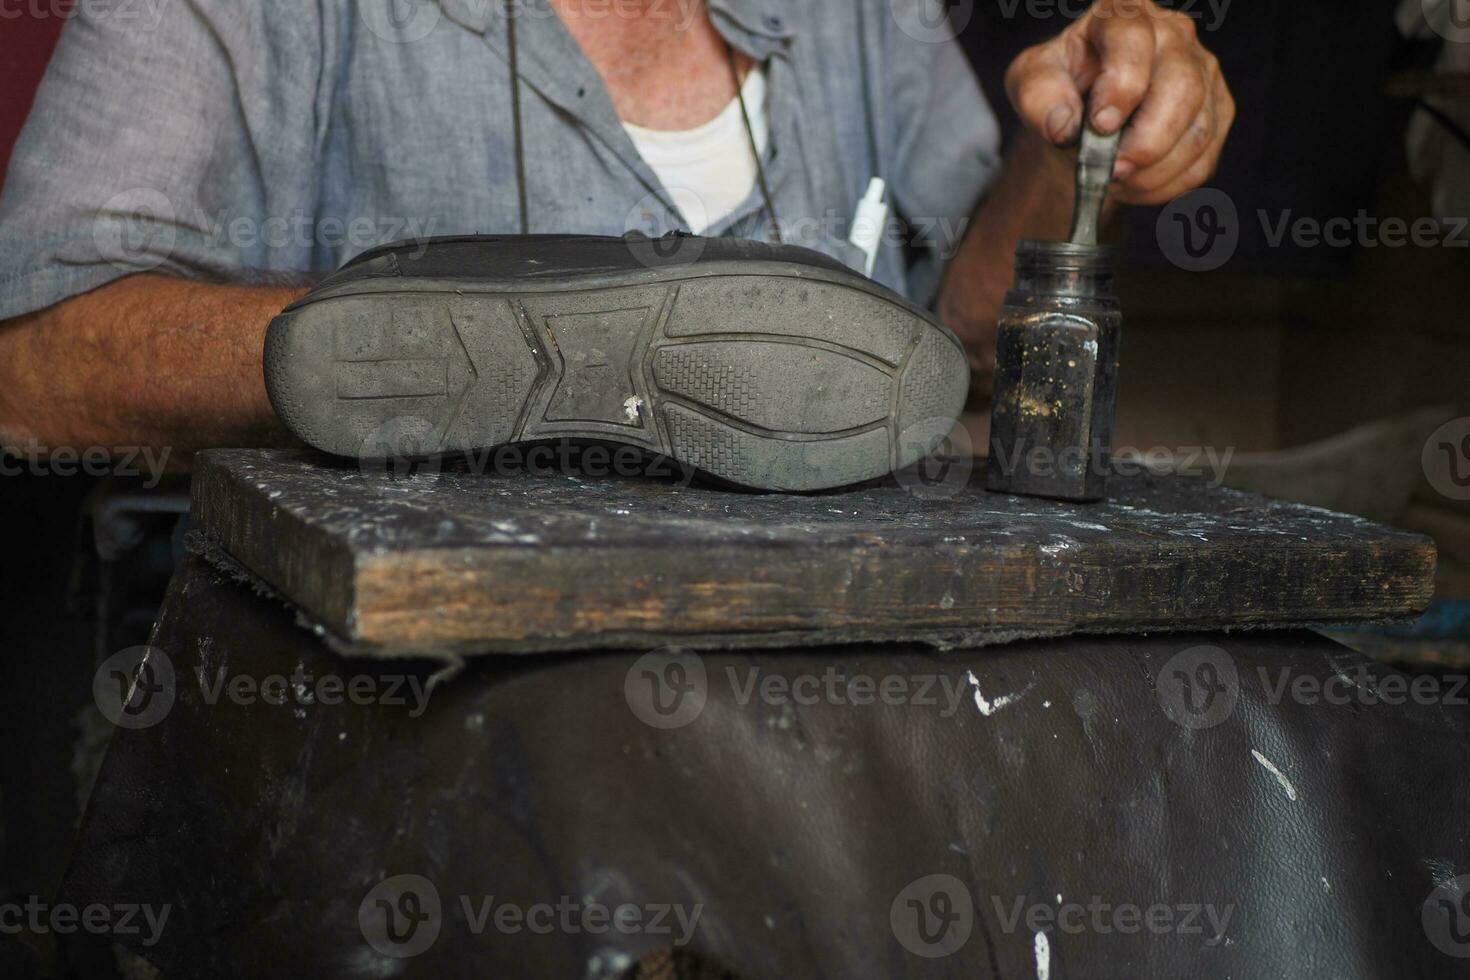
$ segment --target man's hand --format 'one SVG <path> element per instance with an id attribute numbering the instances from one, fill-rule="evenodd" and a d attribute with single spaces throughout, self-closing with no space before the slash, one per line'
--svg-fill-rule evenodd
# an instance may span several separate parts
<path id="1" fill-rule="evenodd" d="M 1112 196 L 1122 203 L 1161 204 L 1206 182 L 1214 171 L 1222 146 L 1235 117 L 1235 103 L 1220 71 L 1218 60 L 1198 42 L 1192 17 L 1158 7 L 1152 0 L 1096 0 L 1091 9 L 1054 39 L 1024 51 L 1007 70 L 1006 83 L 1010 99 L 1025 123 L 1053 145 L 1064 146 L 1077 140 L 1089 98 L 1092 128 L 1107 135 L 1131 118 L 1115 168 Z"/>

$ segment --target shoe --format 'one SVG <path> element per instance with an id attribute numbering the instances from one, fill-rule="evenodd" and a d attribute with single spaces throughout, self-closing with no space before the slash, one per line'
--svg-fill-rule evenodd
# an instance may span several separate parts
<path id="1" fill-rule="evenodd" d="M 636 445 L 742 487 L 788 491 L 824 489 L 878 478 L 929 453 L 950 430 L 965 401 L 969 372 L 958 338 L 930 314 L 830 258 L 803 248 L 679 234 L 658 239 L 554 235 L 444 238 L 390 245 L 362 254 L 284 310 L 269 326 L 264 355 L 266 390 L 279 417 L 300 440 L 329 453 L 352 457 L 452 453 L 526 441 L 569 438 Z"/>

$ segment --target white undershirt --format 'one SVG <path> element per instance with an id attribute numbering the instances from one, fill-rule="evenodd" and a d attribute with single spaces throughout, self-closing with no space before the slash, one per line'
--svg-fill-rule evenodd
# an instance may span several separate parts
<path id="1" fill-rule="evenodd" d="M 680 131 L 653 130 L 626 122 L 622 123 L 643 159 L 656 174 L 690 228 L 697 235 L 733 212 L 751 193 L 758 174 L 738 99 L 733 99 L 716 117 L 694 128 Z M 768 133 L 766 110 L 766 84 L 762 68 L 753 66 L 741 86 L 758 152 L 764 154 Z"/>

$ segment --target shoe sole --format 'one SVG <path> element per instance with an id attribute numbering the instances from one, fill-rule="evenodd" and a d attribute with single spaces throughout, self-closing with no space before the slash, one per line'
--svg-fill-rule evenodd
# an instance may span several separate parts
<path id="1" fill-rule="evenodd" d="M 472 451 L 511 443 L 562 438 L 604 440 L 642 447 L 743 487 L 796 491 L 824 489 L 874 479 L 928 454 L 949 431 L 964 403 L 969 373 L 962 347 L 947 327 L 866 279 L 799 263 L 721 260 L 680 267 L 497 282 L 477 279 L 359 279 L 313 293 L 284 310 L 269 327 L 264 358 L 266 388 L 279 417 L 301 440 L 328 453 L 359 458 Z"/>

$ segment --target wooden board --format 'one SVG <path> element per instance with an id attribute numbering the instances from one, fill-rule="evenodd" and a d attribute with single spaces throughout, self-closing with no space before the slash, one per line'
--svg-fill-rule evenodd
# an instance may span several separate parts
<path id="1" fill-rule="evenodd" d="M 194 477 L 193 517 L 208 552 L 226 555 L 292 601 L 337 644 L 363 654 L 436 656 L 613 647 L 774 645 L 912 639 L 959 646 L 1077 631 L 1136 631 L 1291 626 L 1408 616 L 1425 607 L 1432 593 L 1436 551 L 1430 539 L 1345 516 L 1171 477 L 1115 479 L 1111 501 L 1078 506 L 988 494 L 974 480 L 947 498 L 917 497 L 897 482 L 808 496 L 750 494 L 637 477 L 596 479 L 558 475 L 489 475 L 452 469 L 396 478 L 302 451 L 223 450 L 202 454 Z"/>

